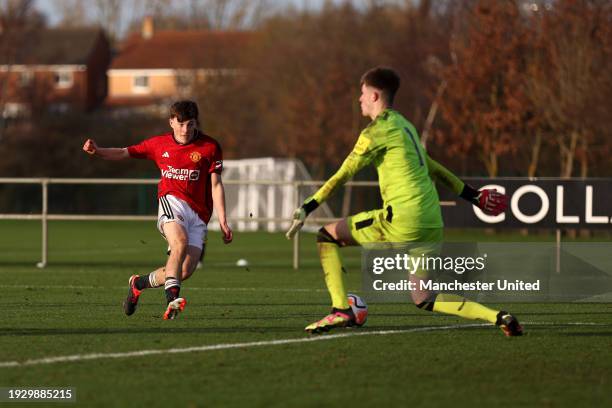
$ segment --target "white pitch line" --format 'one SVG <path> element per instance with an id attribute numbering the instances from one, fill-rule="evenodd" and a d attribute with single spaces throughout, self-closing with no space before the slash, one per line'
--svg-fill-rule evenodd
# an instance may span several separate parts
<path id="1" fill-rule="evenodd" d="M 50 364 L 68 362 L 73 362 L 106 359 L 114 359 L 155 355 L 210 351 L 268 346 L 272 346 L 332 340 L 343 338 L 361 336 L 384 335 L 400 334 L 420 332 L 448 330 L 489 326 L 492 326 L 488 323 L 484 324 L 466 324 L 442 326 L 433 326 L 399 330 L 361 331 L 330 335 L 324 335 L 301 338 L 285 339 L 239 343 L 225 343 L 193 347 L 135 351 L 131 352 L 109 353 L 99 353 L 68 355 L 27 360 L 21 362 L 17 361 L 10 361 L 0 362 L 0 368 L 11 367 L 19 367 Z"/>
<path id="2" fill-rule="evenodd" d="M 106 359 L 115 359 L 133 357 L 140 357 L 152 355 L 175 354 L 245 348 L 260 347 L 333 340 L 341 338 L 364 336 L 402 334 L 420 332 L 451 330 L 466 328 L 491 327 L 491 323 L 483 323 L 479 324 L 466 324 L 422 327 L 410 329 L 398 330 L 358 331 L 332 335 L 325 335 L 302 338 L 284 339 L 265 341 L 238 343 L 225 343 L 193 347 L 168 349 L 146 350 L 116 353 L 98 353 L 69 355 L 26 360 L 21 362 L 17 361 L 10 361 L 0 362 L 0 368 L 11 367 L 20 367 L 38 365 L 43 365 L 66 362 L 73 362 Z M 538 325 L 567 326 L 611 326 L 607 324 L 589 322 L 524 322 L 528 324 Z"/>

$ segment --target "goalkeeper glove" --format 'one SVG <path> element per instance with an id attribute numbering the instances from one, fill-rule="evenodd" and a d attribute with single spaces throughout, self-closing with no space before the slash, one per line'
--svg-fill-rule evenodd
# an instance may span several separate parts
<path id="1" fill-rule="evenodd" d="M 479 191 L 466 184 L 465 184 L 460 196 L 475 205 L 488 215 L 498 215 L 504 212 L 507 207 L 507 195 L 500 193 L 495 189 L 484 189 Z"/>
<path id="2" fill-rule="evenodd" d="M 306 217 L 318 207 L 319 203 L 314 199 L 310 198 L 305 201 L 303 205 L 295 210 L 293 214 L 293 219 L 292 224 L 286 234 L 286 238 L 290 240 L 294 237 L 299 230 L 303 227 Z"/>

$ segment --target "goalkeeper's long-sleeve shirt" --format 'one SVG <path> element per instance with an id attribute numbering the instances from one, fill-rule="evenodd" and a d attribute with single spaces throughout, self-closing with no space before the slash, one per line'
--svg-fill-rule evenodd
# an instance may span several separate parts
<path id="1" fill-rule="evenodd" d="M 368 164 L 373 164 L 377 169 L 380 191 L 385 207 L 392 206 L 394 215 L 397 214 L 413 228 L 439 228 L 443 226 L 438 195 L 430 176 L 443 184 L 457 194 L 461 193 L 464 183 L 447 169 L 427 156 L 421 144 L 414 126 L 399 113 L 390 108 L 383 112 L 362 131 L 355 146 L 340 168 L 312 197 L 319 203 L 324 202 L 338 187 L 342 185 Z"/>

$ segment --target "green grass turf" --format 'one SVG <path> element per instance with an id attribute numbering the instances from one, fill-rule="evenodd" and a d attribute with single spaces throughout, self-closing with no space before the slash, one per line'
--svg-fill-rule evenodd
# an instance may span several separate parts
<path id="1" fill-rule="evenodd" d="M 339 338 L 326 341 L 112 359 L 105 359 L 16 367 L 0 367 L 0 387 L 77 387 L 77 406 L 114 407 L 321 406 L 541 406 L 545 407 L 611 406 L 612 304 L 514 304 L 507 306 L 525 322 L 526 337 L 506 339 L 496 327 L 483 327 Z M 161 290 L 145 292 L 135 316 L 124 317 L 121 307 L 130 274 L 148 272 L 163 262 L 165 246 L 151 222 L 50 222 L 49 266 L 42 271 L 33 267 L 40 257 L 40 223 L 1 221 L 0 264 L 3 316 L 0 326 L 0 362 L 92 353 L 112 353 L 285 339 L 307 339 L 302 327 L 322 316 L 329 307 L 312 234 L 302 236 L 302 268 L 296 272 L 291 269 L 292 246 L 281 234 L 237 233 L 233 244 L 223 246 L 219 234 L 211 232 L 205 266 L 185 283 L 181 292 L 188 300 L 187 310 L 175 321 L 163 321 L 164 298 Z M 341 333 L 360 333 L 379 330 L 398 330 L 475 323 L 457 318 L 423 312 L 407 304 L 370 304 L 370 319 L 364 328 L 337 331 Z M 351 248 L 343 252 L 349 269 L 347 284 L 351 291 L 360 291 L 360 251 Z M 239 257 L 250 261 L 249 269 L 234 266 Z M 474 234 L 449 233 L 450 237 L 474 239 Z M 590 326 L 573 323 L 597 323 Z"/>

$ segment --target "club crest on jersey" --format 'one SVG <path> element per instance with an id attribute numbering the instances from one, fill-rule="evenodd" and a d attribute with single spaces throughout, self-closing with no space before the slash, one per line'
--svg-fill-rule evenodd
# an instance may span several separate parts
<path id="1" fill-rule="evenodd" d="M 202 156 L 199 152 L 195 151 L 191 153 L 190 153 L 189 157 L 192 161 L 192 162 L 196 163 L 200 161 L 202 157 Z"/>

